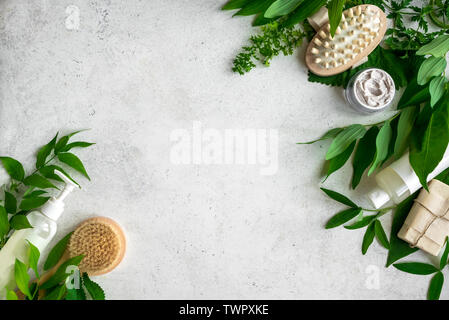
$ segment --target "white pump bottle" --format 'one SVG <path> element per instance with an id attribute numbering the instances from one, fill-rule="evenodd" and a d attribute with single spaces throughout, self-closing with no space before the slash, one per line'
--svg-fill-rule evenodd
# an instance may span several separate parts
<path id="1" fill-rule="evenodd" d="M 48 245 L 56 234 L 57 228 L 56 222 L 64 210 L 64 200 L 71 191 L 78 186 L 63 174 L 55 170 L 56 174 L 63 179 L 66 185 L 64 189 L 58 197 L 52 197 L 41 208 L 29 213 L 27 217 L 33 228 L 23 229 L 15 231 L 4 246 L 0 251 L 0 298 L 4 298 L 6 294 L 6 289 L 13 290 L 16 288 L 14 273 L 14 266 L 16 258 L 25 263 L 28 263 L 28 250 L 29 246 L 27 240 L 35 246 L 42 252 Z"/>

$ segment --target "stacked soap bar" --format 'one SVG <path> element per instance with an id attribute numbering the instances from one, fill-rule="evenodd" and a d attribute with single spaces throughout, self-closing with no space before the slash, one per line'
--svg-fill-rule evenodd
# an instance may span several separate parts
<path id="1" fill-rule="evenodd" d="M 398 234 L 399 238 L 435 256 L 437 256 L 444 245 L 446 237 L 449 236 L 449 186 L 437 180 L 432 180 L 429 186 L 429 193 L 424 189 L 422 189 L 402 227 Z"/>
<path id="2" fill-rule="evenodd" d="M 328 76 L 342 72 L 348 69 L 360 60 L 368 55 L 381 42 L 386 30 L 386 17 L 383 11 L 375 5 L 361 5 L 349 9 L 343 12 L 341 21 L 336 30 L 334 38 L 330 33 L 330 24 L 326 23 L 322 26 L 312 40 L 308 47 L 306 54 L 306 64 L 311 71 L 319 75 Z"/>

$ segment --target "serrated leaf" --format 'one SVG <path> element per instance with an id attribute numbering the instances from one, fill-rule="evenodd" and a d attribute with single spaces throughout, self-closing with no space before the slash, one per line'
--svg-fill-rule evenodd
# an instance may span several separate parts
<path id="1" fill-rule="evenodd" d="M 444 281 L 444 276 L 439 270 L 432 278 L 429 286 L 428 295 L 428 300 L 439 300 L 443 285 Z"/>
<path id="2" fill-rule="evenodd" d="M 21 163 L 18 161 L 12 158 L 8 157 L 0 157 L 0 161 L 2 162 L 3 166 L 11 178 L 12 178 L 18 181 L 22 181 L 24 179 L 25 173 L 24 169 Z"/>
<path id="3" fill-rule="evenodd" d="M 364 227 L 370 224 L 377 216 L 378 215 L 369 215 L 371 216 L 367 216 L 363 217 L 360 221 L 358 221 L 351 225 L 347 225 L 343 227 L 346 229 L 351 230 L 359 229 Z"/>
<path id="4" fill-rule="evenodd" d="M 0 206 L 0 240 L 1 240 L 9 233 L 10 227 L 8 218 L 8 214 L 5 209 L 4 207 Z"/>
<path id="5" fill-rule="evenodd" d="M 344 129 L 340 128 L 333 128 L 328 131 L 322 136 L 318 139 L 306 142 L 300 142 L 296 144 L 312 144 L 316 142 L 333 138 Z"/>
<path id="6" fill-rule="evenodd" d="M 392 129 L 390 123 L 390 121 L 386 121 L 380 130 L 376 138 L 376 150 L 373 162 L 368 172 L 368 176 L 372 174 L 384 161 L 387 157 L 391 138 L 392 138 Z"/>
<path id="7" fill-rule="evenodd" d="M 11 193 L 7 191 L 5 191 L 5 206 L 6 212 L 12 214 L 16 213 L 17 209 L 17 201 L 14 195 Z"/>
<path id="8" fill-rule="evenodd" d="M 345 128 L 339 133 L 337 135 L 332 142 L 328 150 L 327 151 L 325 159 L 329 160 L 337 156 L 347 149 L 354 141 L 358 139 L 363 137 L 366 131 L 365 127 L 359 124 L 354 124 Z"/>
<path id="9" fill-rule="evenodd" d="M 374 239 L 375 233 L 374 227 L 374 223 L 371 223 L 366 230 L 363 238 L 362 245 L 362 254 L 365 255 L 368 249 L 372 243 Z"/>
<path id="10" fill-rule="evenodd" d="M 70 232 L 64 237 L 53 247 L 49 253 L 44 265 L 44 270 L 48 270 L 55 266 L 59 261 L 63 255 L 66 249 L 68 243 L 73 232 Z"/>
<path id="11" fill-rule="evenodd" d="M 287 18 L 283 24 L 288 27 L 296 24 L 301 22 L 315 13 L 324 5 L 326 4 L 327 0 L 318 0 L 312 1 L 306 0 L 301 3 Z"/>
<path id="12" fill-rule="evenodd" d="M 445 69 L 447 64 L 445 57 L 430 57 L 422 63 L 418 72 L 417 79 L 417 83 L 420 85 L 424 85 L 430 81 L 430 79 L 436 76 L 440 76 Z"/>
<path id="13" fill-rule="evenodd" d="M 398 124 L 397 137 L 394 146 L 394 156 L 397 160 L 403 155 L 409 144 L 410 139 L 410 135 L 417 116 L 419 112 L 418 108 L 414 106 L 403 109 L 400 115 Z"/>
<path id="14" fill-rule="evenodd" d="M 335 37 L 335 33 L 338 26 L 341 20 L 342 16 L 343 8 L 345 1 L 346 0 L 331 0 L 328 6 L 328 12 L 330 27 L 330 34 Z"/>
<path id="15" fill-rule="evenodd" d="M 376 138 L 379 131 L 378 127 L 374 126 L 369 129 L 364 136 L 359 142 L 356 149 L 353 160 L 353 175 L 351 185 L 354 190 L 360 182 L 364 172 L 369 166 L 372 162 L 374 158 L 375 154 L 375 148 Z"/>
<path id="16" fill-rule="evenodd" d="M 319 188 L 324 192 L 325 192 L 327 196 L 328 196 L 334 200 L 353 208 L 359 208 L 357 205 L 348 198 L 345 196 L 335 191 L 323 188 Z"/>
<path id="17" fill-rule="evenodd" d="M 330 160 L 329 161 L 329 165 L 328 167 L 326 179 L 333 173 L 341 168 L 347 161 L 350 157 L 354 149 L 356 142 L 355 140 L 344 152 L 335 157 Z"/>
<path id="18" fill-rule="evenodd" d="M 11 219 L 10 224 L 12 229 L 16 230 L 27 229 L 32 228 L 32 226 L 25 215 L 19 214 L 15 214 Z"/>
<path id="19" fill-rule="evenodd" d="M 87 274 L 88 273 L 83 273 L 83 284 L 85 287 L 87 291 L 93 300 L 105 300 L 105 294 L 103 289 L 95 282 L 91 280 Z"/>
<path id="20" fill-rule="evenodd" d="M 382 246 L 384 246 L 387 250 L 390 247 L 388 239 L 382 226 L 379 220 L 375 220 L 374 224 L 375 232 L 376 237 Z"/>
<path id="21" fill-rule="evenodd" d="M 36 278 L 39 278 L 38 266 L 38 262 L 40 257 L 40 253 L 37 247 L 33 245 L 30 241 L 27 240 L 29 246 L 28 255 L 29 259 L 28 260 L 28 266 L 35 272 Z"/>
<path id="22" fill-rule="evenodd" d="M 392 265 L 396 268 L 401 271 L 413 274 L 420 275 L 427 275 L 432 274 L 439 271 L 436 267 L 430 264 L 418 262 L 405 262 L 403 263 L 399 263 Z"/>
<path id="23" fill-rule="evenodd" d="M 448 262 L 449 248 L 448 238 L 446 237 L 445 245 L 445 249 L 440 259 L 440 270 L 441 270 L 446 266 Z"/>
<path id="24" fill-rule="evenodd" d="M 27 270 L 28 270 L 26 265 L 22 262 L 20 260 L 16 259 L 14 269 L 14 273 L 16 284 L 20 291 L 30 299 L 32 298 L 32 296 L 29 289 L 29 283 L 30 277 L 28 274 Z"/>
<path id="25" fill-rule="evenodd" d="M 34 209 L 41 207 L 44 204 L 48 201 L 49 197 L 35 197 L 31 198 L 28 198 L 22 199 L 21 203 L 19 207 L 22 210 L 28 211 Z"/>
<path id="26" fill-rule="evenodd" d="M 449 48 L 449 35 L 441 35 L 439 36 L 429 43 L 421 47 L 416 53 L 418 55 L 431 55 L 437 57 L 444 57 L 447 52 L 448 52 Z"/>
<path id="27" fill-rule="evenodd" d="M 349 221 L 361 213 L 362 209 L 360 208 L 349 208 L 338 213 L 331 218 L 326 224 L 325 228 L 328 229 L 334 228 L 343 224 Z"/>
<path id="28" fill-rule="evenodd" d="M 298 7 L 304 0 L 275 0 L 265 12 L 264 15 L 265 18 L 273 18 L 286 15 L 288 14 Z"/>
<path id="29" fill-rule="evenodd" d="M 60 161 L 71 167 L 82 174 L 89 180 L 90 180 L 90 178 L 82 162 L 78 157 L 71 153 L 59 153 L 58 156 L 59 161 Z"/>
<path id="30" fill-rule="evenodd" d="M 59 189 L 57 187 L 46 178 L 36 173 L 26 177 L 23 181 L 23 183 L 27 186 L 31 186 L 44 189 L 51 188 Z"/>
<path id="31" fill-rule="evenodd" d="M 445 76 L 439 76 L 441 77 L 436 77 L 431 80 L 429 86 L 429 90 L 431 98 L 431 107 L 432 107 L 440 100 L 444 93 L 447 80 Z"/>
<path id="32" fill-rule="evenodd" d="M 42 167 L 45 163 L 48 157 L 51 153 L 55 146 L 58 134 L 58 132 L 55 136 L 49 143 L 45 145 L 38 151 L 36 159 L 36 168 L 38 168 Z"/>
<path id="33" fill-rule="evenodd" d="M 72 266 L 78 266 L 83 258 L 83 254 L 69 259 L 60 265 L 56 272 L 54 273 L 52 277 L 40 286 L 40 288 L 44 289 L 48 289 L 60 284 L 60 283 L 65 281 L 69 275 L 70 274 L 65 271 L 67 271 L 67 267 Z"/>

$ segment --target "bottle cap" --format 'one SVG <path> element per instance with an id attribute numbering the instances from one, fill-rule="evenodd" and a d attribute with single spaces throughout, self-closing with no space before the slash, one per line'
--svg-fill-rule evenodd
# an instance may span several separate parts
<path id="1" fill-rule="evenodd" d="M 378 187 L 375 187 L 368 195 L 368 197 L 372 203 L 376 210 L 377 209 L 378 209 L 390 201 L 390 197 L 389 194 L 382 189 Z"/>

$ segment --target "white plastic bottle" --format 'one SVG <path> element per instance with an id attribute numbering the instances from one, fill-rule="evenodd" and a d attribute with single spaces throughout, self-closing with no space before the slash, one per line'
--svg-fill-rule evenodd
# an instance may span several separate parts
<path id="1" fill-rule="evenodd" d="M 0 251 L 0 298 L 4 298 L 6 294 L 6 289 L 10 290 L 14 290 L 16 286 L 14 274 L 14 267 L 16 258 L 25 263 L 28 263 L 28 252 L 29 246 L 27 240 L 35 246 L 42 252 L 52 240 L 55 235 L 57 230 L 57 226 L 56 222 L 64 210 L 64 200 L 67 196 L 77 185 L 60 172 L 55 171 L 66 183 L 65 188 L 58 197 L 53 197 L 46 202 L 41 208 L 28 214 L 27 217 L 33 228 L 24 229 L 15 231 L 9 239 L 4 247 Z"/>
<path id="2" fill-rule="evenodd" d="M 376 209 L 380 208 L 391 200 L 396 204 L 399 203 L 418 190 L 422 187 L 418 177 L 414 171 L 409 161 L 409 153 L 407 153 L 389 166 L 379 172 L 375 177 L 378 187 L 375 188 L 367 195 Z M 442 159 L 438 165 L 427 177 L 427 181 L 431 180 L 436 176 L 449 167 L 449 148 L 447 148 Z"/>

